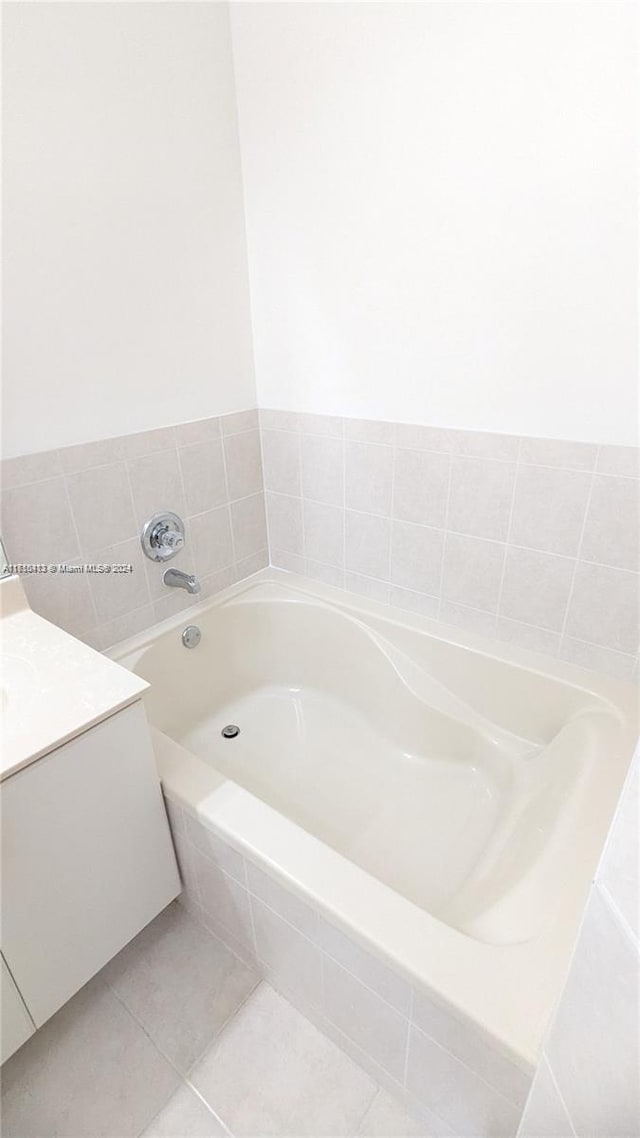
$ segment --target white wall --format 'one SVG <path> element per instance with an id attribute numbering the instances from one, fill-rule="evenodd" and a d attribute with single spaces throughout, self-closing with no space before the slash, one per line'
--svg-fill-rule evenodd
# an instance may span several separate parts
<path id="1" fill-rule="evenodd" d="M 258 393 L 260 405 L 614 443 L 633 443 L 638 418 L 635 361 L 634 47 L 633 4 L 608 1 L 596 4 L 529 3 L 234 4 L 232 22 L 246 206 Z"/>
<path id="2" fill-rule="evenodd" d="M 5 253 L 4 454 L 14 455 L 244 408 L 255 404 L 246 265 L 246 249 L 228 13 L 225 4 L 129 3 L 6 3 L 4 7 Z"/>

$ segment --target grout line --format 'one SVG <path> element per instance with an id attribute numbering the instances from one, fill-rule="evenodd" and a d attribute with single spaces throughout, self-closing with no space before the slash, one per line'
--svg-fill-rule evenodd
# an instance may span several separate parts
<path id="1" fill-rule="evenodd" d="M 576 578 L 582 549 L 591 502 L 592 494 L 596 476 L 595 469 L 591 476 L 580 535 L 577 548 L 572 576 L 565 611 L 564 618 L 560 632 L 560 651 L 564 645 Z M 597 466 L 601 448 L 598 447 L 595 462 L 595 468 Z"/>
<path id="2" fill-rule="evenodd" d="M 414 1022 L 414 1018 L 413 1014 L 414 1010 L 414 991 L 413 987 L 410 987 L 410 997 L 408 1023 L 407 1037 L 406 1044 L 404 1065 L 403 1070 L 402 1084 L 406 1089 L 407 1083 L 407 1078 L 409 1058 L 410 1041 L 411 1029 Z"/>
<path id="3" fill-rule="evenodd" d="M 543 1050 L 540 1058 L 540 1062 L 545 1063 L 557 1095 L 564 1109 L 570 1125 L 572 1132 L 571 1138 L 577 1138 L 577 1133 L 574 1126 L 573 1121 L 566 1102 L 555 1077 L 550 1061 Z"/>
<path id="4" fill-rule="evenodd" d="M 494 637 L 497 637 L 497 632 L 499 620 L 501 616 L 502 601 L 508 554 L 510 548 L 519 548 L 511 545 L 510 541 L 520 465 L 521 444 L 522 440 L 519 438 L 509 514 L 505 542 L 504 555 L 497 602 L 496 607 L 494 629 Z"/>
<path id="5" fill-rule="evenodd" d="M 440 576 L 438 592 L 438 603 L 437 618 L 440 618 L 443 602 L 444 574 L 447 540 L 449 518 L 453 465 L 452 456 L 448 455 L 448 462 L 447 491 L 446 493 L 445 508 L 443 527 L 444 531 L 440 571 Z"/>
<path id="6" fill-rule="evenodd" d="M 603 901 L 610 911 L 611 915 L 619 926 L 623 935 L 630 943 L 636 954 L 640 953 L 640 941 L 629 924 L 610 892 L 608 885 L 597 876 L 593 883 L 595 888 L 602 896 Z M 612 829 L 615 822 L 615 818 L 612 824 Z"/>

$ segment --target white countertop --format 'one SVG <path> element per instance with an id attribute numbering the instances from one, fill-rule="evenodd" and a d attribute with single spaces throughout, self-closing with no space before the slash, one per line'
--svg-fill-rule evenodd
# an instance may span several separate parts
<path id="1" fill-rule="evenodd" d="M 138 676 L 94 650 L 36 614 L 29 607 L 18 577 L 0 579 L 0 780 L 16 772 L 142 696 L 149 685 Z"/>

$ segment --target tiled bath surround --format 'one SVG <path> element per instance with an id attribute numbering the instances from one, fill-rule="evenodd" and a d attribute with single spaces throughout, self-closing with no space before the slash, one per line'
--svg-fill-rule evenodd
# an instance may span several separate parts
<path id="1" fill-rule="evenodd" d="M 268 565 L 261 453 L 256 410 L 248 411 L 2 461 L 2 510 L 0 528 L 12 563 L 132 563 L 132 575 L 27 575 L 22 578 L 31 604 L 37 612 L 97 647 L 104 648 Z M 161 509 L 171 510 L 186 520 L 186 547 L 168 564 L 198 575 L 203 591 L 195 598 L 180 589 L 169 590 L 161 581 L 166 564 L 153 563 L 142 554 L 139 538 L 144 521 Z"/>
<path id="2" fill-rule="evenodd" d="M 547 1038 L 517 1138 L 623 1138 L 633 1138 L 640 1133 L 640 1038 L 639 1034 L 640 918 L 639 836 L 640 830 L 640 753 L 636 753 L 590 896 L 568 979 Z"/>
<path id="3" fill-rule="evenodd" d="M 331 924 L 319 910 L 309 905 L 213 833 L 173 800 L 166 800 L 184 885 L 182 903 L 245 961 L 254 967 L 306 1016 L 417 1116 L 429 1123 L 428 1134 L 499 1138 L 515 1135 L 531 1082 L 532 1072 L 521 1069 L 472 1026 L 412 988 L 407 978 Z"/>
<path id="4" fill-rule="evenodd" d="M 621 677 L 631 677 L 636 664 L 639 638 L 638 481 L 640 462 L 638 449 L 265 410 L 260 415 L 271 563 L 391 604 Z"/>

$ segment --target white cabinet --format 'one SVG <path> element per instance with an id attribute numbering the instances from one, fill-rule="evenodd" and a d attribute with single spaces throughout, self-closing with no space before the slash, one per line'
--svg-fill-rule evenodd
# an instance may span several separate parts
<path id="1" fill-rule="evenodd" d="M 2 951 L 35 1026 L 40 1026 L 179 893 L 180 884 L 143 706 L 138 701 L 3 781 L 0 788 L 3 828 L 2 898 Z"/>
<path id="2" fill-rule="evenodd" d="M 0 954 L 0 1021 L 1 1025 L 0 1040 L 0 1064 L 9 1058 L 33 1033 L 35 1029 L 21 997 L 14 983 L 4 959 Z"/>

